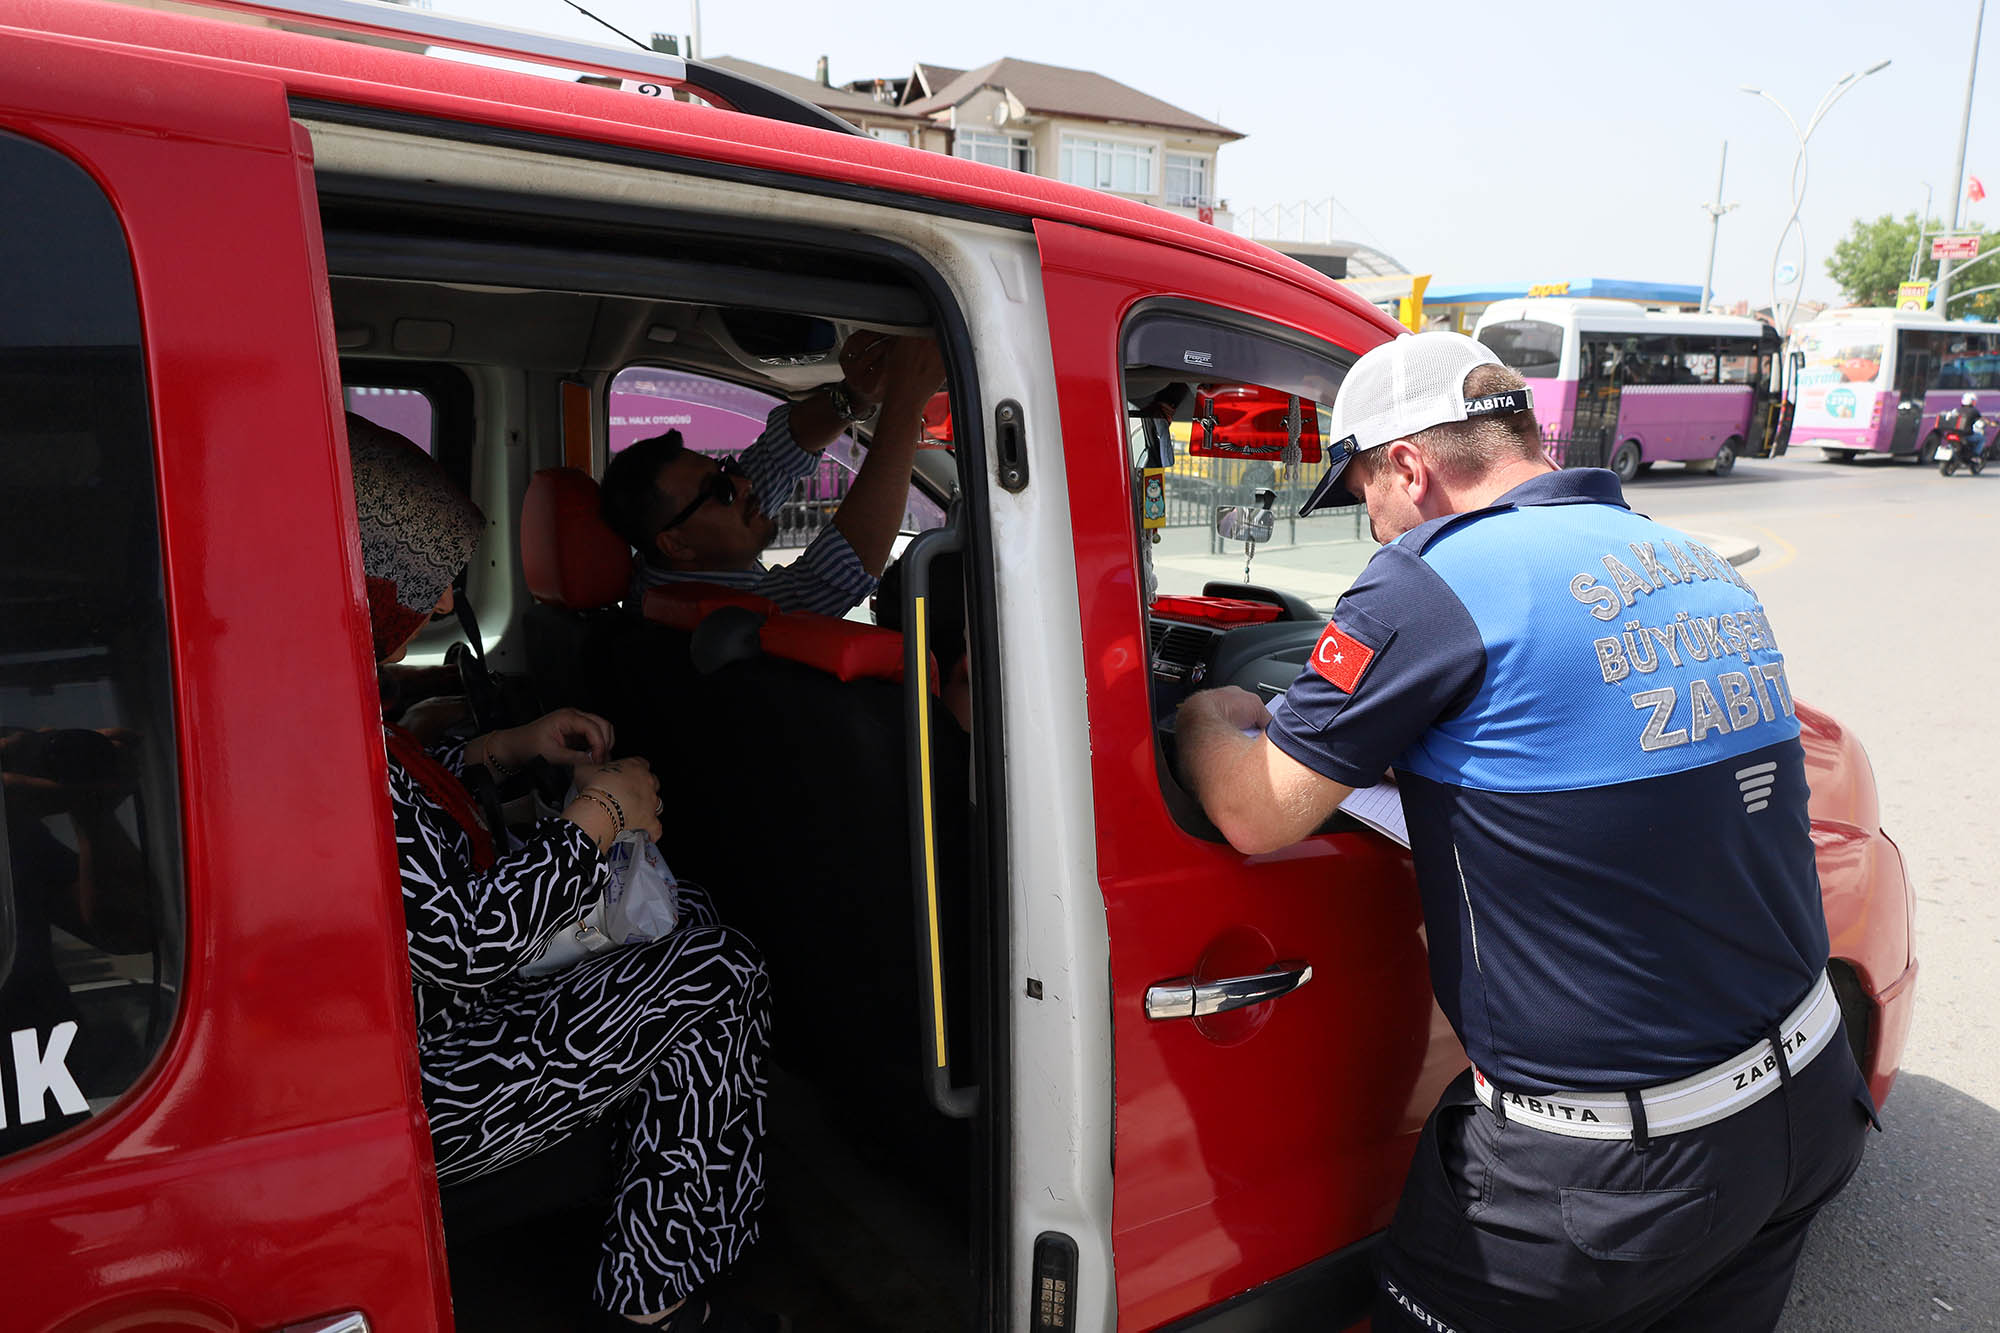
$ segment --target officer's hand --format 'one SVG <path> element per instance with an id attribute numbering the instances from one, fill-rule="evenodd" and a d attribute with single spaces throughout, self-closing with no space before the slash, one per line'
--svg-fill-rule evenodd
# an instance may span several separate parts
<path id="1" fill-rule="evenodd" d="M 1209 700 L 1208 706 L 1223 721 L 1241 731 L 1263 731 L 1270 721 L 1270 715 L 1263 702 L 1256 694 L 1235 686 L 1221 686 L 1201 693 L 1195 698 Z"/>

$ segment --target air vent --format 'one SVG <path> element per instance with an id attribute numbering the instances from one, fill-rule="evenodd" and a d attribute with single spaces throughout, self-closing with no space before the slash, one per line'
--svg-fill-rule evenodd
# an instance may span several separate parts
<path id="1" fill-rule="evenodd" d="M 1194 668 L 1203 662 L 1216 635 L 1212 630 L 1154 619 L 1149 626 L 1149 640 L 1152 650 L 1154 671 L 1158 674 L 1184 680 Z"/>

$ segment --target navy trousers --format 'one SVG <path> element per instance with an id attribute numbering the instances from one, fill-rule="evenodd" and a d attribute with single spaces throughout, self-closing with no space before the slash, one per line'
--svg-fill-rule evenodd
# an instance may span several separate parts
<path id="1" fill-rule="evenodd" d="M 1469 1069 L 1449 1086 L 1427 1123 L 1382 1252 L 1374 1330 L 1455 1333 L 1748 1333 L 1773 1328 L 1781 1314 L 1810 1222 L 1858 1168 L 1875 1108 L 1843 1033 L 1761 1101 L 1715 1124 L 1638 1144 L 1569 1138 L 1498 1117 L 1475 1097 Z"/>

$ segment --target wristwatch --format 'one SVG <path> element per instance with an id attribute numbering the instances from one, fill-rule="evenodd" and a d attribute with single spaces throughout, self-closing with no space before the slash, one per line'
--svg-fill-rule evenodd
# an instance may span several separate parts
<path id="1" fill-rule="evenodd" d="M 870 416 L 875 410 L 874 405 L 861 402 L 844 380 L 823 385 L 823 389 L 837 418 L 845 423 L 858 422 Z"/>

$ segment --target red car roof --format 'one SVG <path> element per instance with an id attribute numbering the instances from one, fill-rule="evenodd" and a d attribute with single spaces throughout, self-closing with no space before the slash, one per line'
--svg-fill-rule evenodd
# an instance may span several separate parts
<path id="1" fill-rule="evenodd" d="M 882 189 L 970 207 L 1082 225 L 1226 258 L 1302 286 L 1392 332 L 1401 327 L 1328 277 L 1255 242 L 1159 209 L 1056 181 L 923 150 L 663 98 L 458 62 L 394 49 L 211 18 L 84 0 L 15 0 L 4 8 L 7 27 L 143 48 L 264 70 L 281 79 L 291 95 L 591 141 Z"/>

